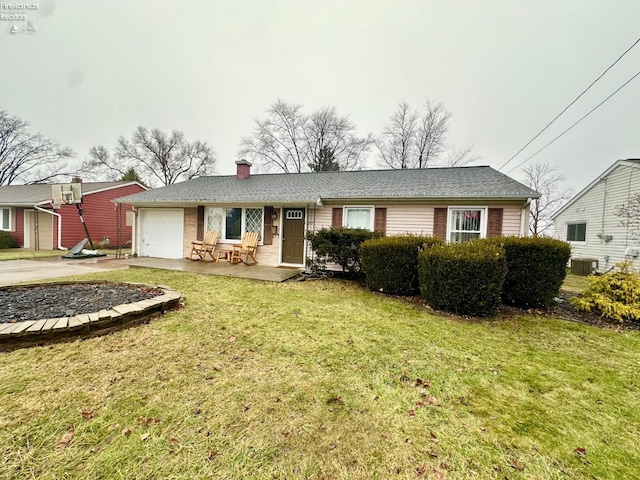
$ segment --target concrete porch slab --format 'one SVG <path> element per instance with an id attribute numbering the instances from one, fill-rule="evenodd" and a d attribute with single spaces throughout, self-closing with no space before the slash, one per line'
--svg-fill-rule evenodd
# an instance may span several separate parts
<path id="1" fill-rule="evenodd" d="M 127 259 L 130 268 L 138 267 L 163 269 L 232 277 L 275 282 L 282 282 L 299 275 L 302 269 L 281 267 L 265 266 L 259 264 L 253 265 L 236 264 L 195 261 L 184 259 L 165 259 L 145 257 L 131 258 Z"/>

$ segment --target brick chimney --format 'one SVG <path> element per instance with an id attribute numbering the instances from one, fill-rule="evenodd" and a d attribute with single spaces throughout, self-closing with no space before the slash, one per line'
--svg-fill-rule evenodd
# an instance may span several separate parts
<path id="1" fill-rule="evenodd" d="M 250 171 L 252 164 L 246 160 L 242 159 L 235 162 L 237 166 L 236 178 L 239 180 L 243 180 L 250 177 Z"/>
<path id="2" fill-rule="evenodd" d="M 71 183 L 82 183 L 82 178 L 80 177 L 74 177 L 71 179 Z"/>

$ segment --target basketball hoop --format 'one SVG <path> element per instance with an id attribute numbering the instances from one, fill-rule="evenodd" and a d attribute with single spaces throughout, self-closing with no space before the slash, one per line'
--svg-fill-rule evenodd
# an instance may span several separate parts
<path id="1" fill-rule="evenodd" d="M 62 205 L 73 204 L 80 204 L 82 201 L 82 188 L 80 183 L 72 183 L 68 184 L 56 184 L 52 185 L 52 205 L 54 209 L 59 209 Z"/>

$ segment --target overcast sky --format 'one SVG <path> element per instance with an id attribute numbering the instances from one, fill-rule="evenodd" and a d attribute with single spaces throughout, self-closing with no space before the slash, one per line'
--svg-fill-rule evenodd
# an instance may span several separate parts
<path id="1" fill-rule="evenodd" d="M 475 163 L 499 168 L 640 36 L 640 1 L 538 1 L 384 1 L 152 0 L 62 0 L 35 2 L 40 8 L 27 14 L 37 32 L 9 34 L 13 22 L 23 29 L 28 22 L 0 21 L 0 107 L 30 122 L 34 129 L 75 150 L 79 163 L 96 144 L 112 148 L 120 134 L 129 137 L 137 125 L 183 131 L 188 139 L 206 141 L 216 150 L 218 174 L 233 174 L 241 137 L 252 133 L 254 122 L 278 98 L 303 104 L 308 112 L 329 104 L 352 119 L 361 134 L 379 134 L 401 100 L 419 108 L 426 99 L 443 102 L 452 113 L 450 141 L 459 146 L 475 143 L 475 152 L 483 158 Z M 640 157 L 640 76 L 564 137 L 530 161 L 556 164 L 569 179 L 568 185 L 578 191 L 619 158 Z M 505 173 L 566 128 L 640 70 L 640 43 L 536 142 L 504 169 Z M 377 166 L 373 149 L 367 166 Z M 520 179 L 519 169 L 510 174 Z"/>

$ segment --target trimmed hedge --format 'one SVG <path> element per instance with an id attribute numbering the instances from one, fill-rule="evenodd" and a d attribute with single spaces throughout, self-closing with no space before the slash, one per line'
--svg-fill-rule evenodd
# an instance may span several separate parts
<path id="1" fill-rule="evenodd" d="M 14 248 L 14 243 L 8 231 L 0 231 L 0 249 Z"/>
<path id="2" fill-rule="evenodd" d="M 547 308 L 553 303 L 553 298 L 557 296 L 566 275 L 566 266 L 571 254 L 570 245 L 566 242 L 552 238 L 534 237 L 502 237 L 485 240 L 486 242 L 499 245 L 505 249 L 508 273 L 504 283 L 502 297 L 503 302 L 521 308 Z"/>
<path id="3" fill-rule="evenodd" d="M 418 253 L 420 248 L 443 243 L 439 238 L 406 234 L 368 240 L 361 244 L 360 251 L 363 268 L 365 272 L 367 287 L 371 290 L 378 291 L 392 295 L 416 295 L 420 290 L 418 271 Z"/>
<path id="4" fill-rule="evenodd" d="M 338 264 L 342 267 L 343 272 L 356 277 L 360 272 L 362 268 L 360 257 L 360 245 L 366 240 L 380 237 L 382 234 L 378 232 L 374 232 L 364 229 L 338 228 L 324 228 L 314 232 L 307 232 L 307 239 L 311 242 L 311 247 L 318 257 L 317 261 L 322 264 L 329 262 L 333 262 Z"/>
<path id="5" fill-rule="evenodd" d="M 502 288 L 507 272 L 507 264 L 504 249 L 498 245 L 485 242 L 474 241 L 460 244 L 434 245 L 419 253 L 419 273 L 421 293 L 422 298 L 434 309 L 450 311 L 461 315 L 478 316 L 489 316 L 495 313 L 499 305 Z"/>

